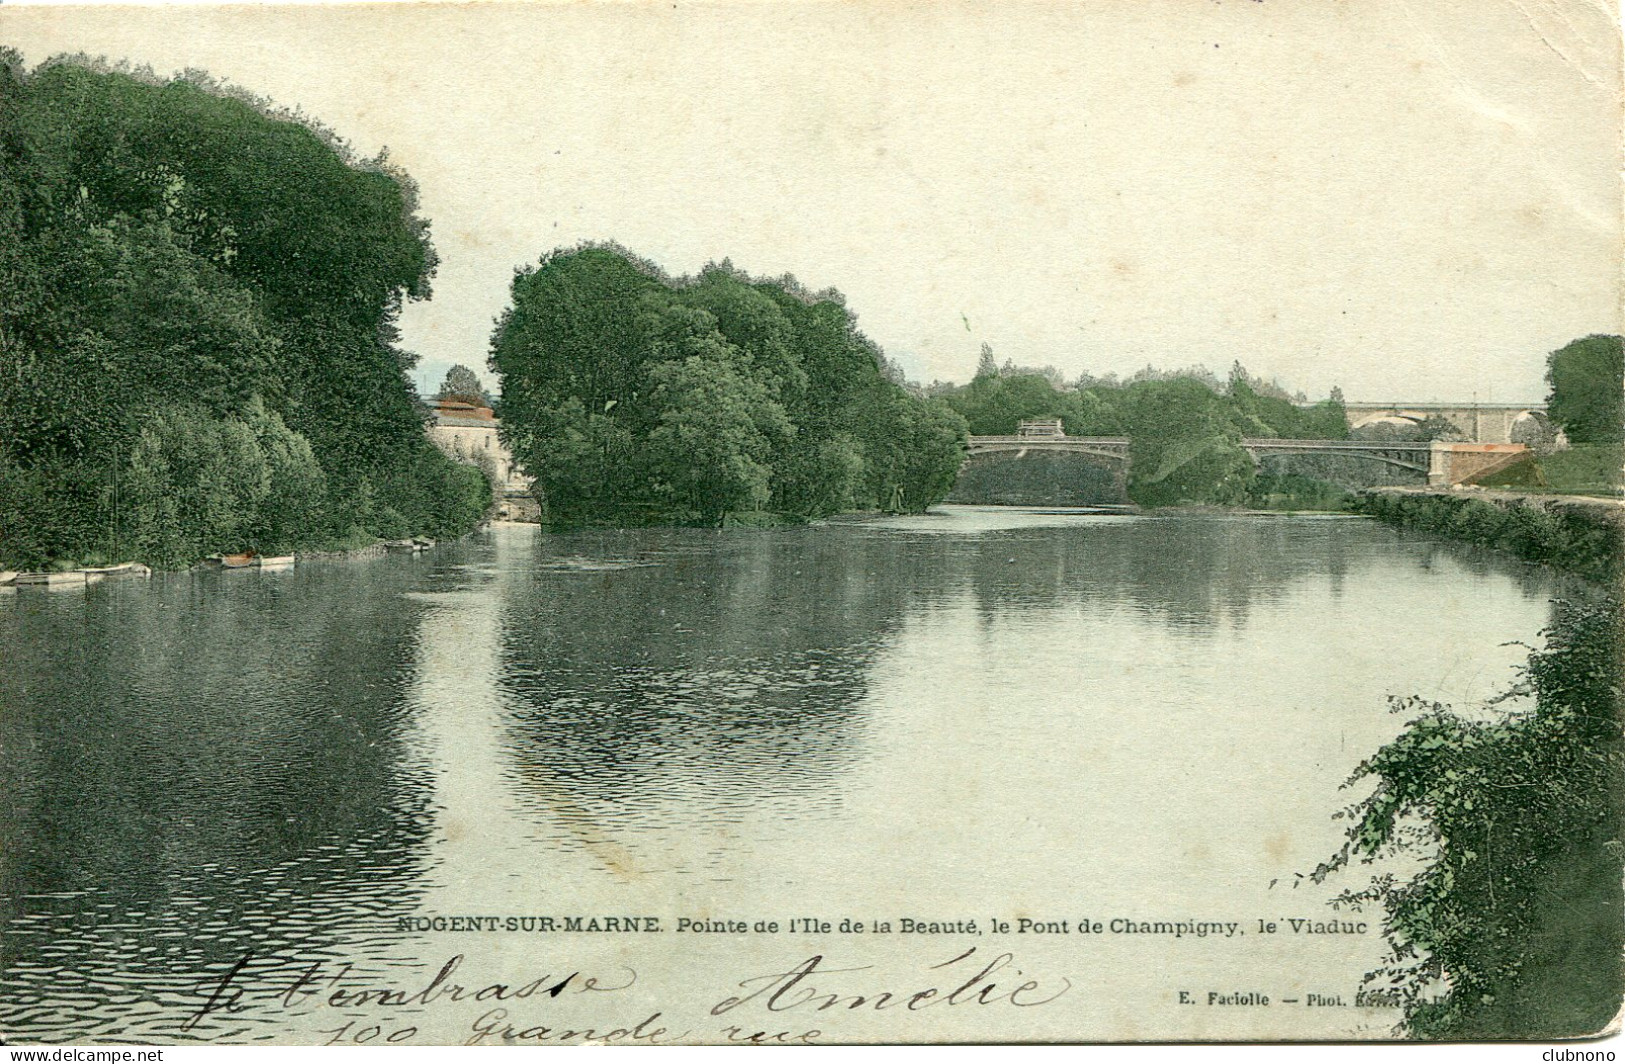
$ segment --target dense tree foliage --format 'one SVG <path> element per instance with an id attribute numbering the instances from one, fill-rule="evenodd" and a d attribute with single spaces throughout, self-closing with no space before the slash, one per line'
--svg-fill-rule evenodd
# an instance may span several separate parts
<path id="1" fill-rule="evenodd" d="M 1620 865 L 1625 812 L 1625 751 L 1620 681 L 1625 635 L 1616 589 L 1625 570 L 1625 530 L 1608 507 L 1560 500 L 1537 506 L 1433 494 L 1371 492 L 1359 497 L 1359 511 L 1400 526 L 1505 552 L 1576 573 L 1601 589 L 1581 603 L 1561 604 L 1543 647 L 1531 652 L 1519 686 L 1467 714 L 1418 698 L 1395 699 L 1395 708 L 1415 715 L 1404 732 L 1359 767 L 1353 779 L 1374 781 L 1372 794 L 1353 808 L 1346 848 L 1316 873 L 1323 878 L 1353 861 L 1402 854 L 1420 861 L 1421 870 L 1405 878 L 1386 872 L 1343 898 L 1349 905 L 1382 905 L 1391 953 L 1367 983 L 1405 1006 L 1409 1034 L 1442 1039 L 1551 1038 L 1592 1034 L 1612 1019 L 1625 986 Z"/>
<path id="2" fill-rule="evenodd" d="M 550 520 L 566 523 L 724 522 L 730 514 L 769 512 L 806 518 L 866 507 L 918 512 L 945 496 L 960 466 L 965 430 L 962 420 L 944 405 L 914 397 L 892 380 L 880 350 L 858 331 L 837 293 L 807 294 L 792 280 L 755 280 L 725 264 L 709 266 L 696 278 L 672 280 L 620 248 L 589 246 L 552 253 L 514 278 L 512 306 L 503 314 L 493 339 L 491 365 L 502 379 L 505 439 L 535 480 Z"/>
<path id="3" fill-rule="evenodd" d="M 1571 441 L 1580 444 L 1616 443 L 1625 440 L 1625 353 L 1620 336 L 1592 335 L 1572 342 L 1549 355 L 1546 378 L 1551 389 L 1548 401 L 1548 416 L 1562 427 Z"/>
<path id="4" fill-rule="evenodd" d="M 1144 505 L 1173 505 L 1182 502 L 1236 503 L 1244 499 L 1253 475 L 1252 459 L 1241 447 L 1242 434 L 1230 415 L 1232 411 L 1224 398 L 1197 381 L 1187 379 L 1130 386 L 1120 407 L 1130 442 L 1130 497 Z"/>
<path id="5" fill-rule="evenodd" d="M 1067 389 L 1056 388 L 1052 373 L 995 370 L 992 350 L 984 348 L 976 377 L 964 387 L 942 390 L 945 401 L 965 419 L 973 436 L 1014 434 L 1021 420 L 1059 418 L 1070 436 L 1129 436 L 1132 461 L 1128 490 L 1134 502 L 1157 506 L 1181 503 L 1233 503 L 1246 499 L 1254 478 L 1254 466 L 1239 442 L 1245 437 L 1340 439 L 1349 433 L 1340 396 L 1311 406 L 1299 405 L 1236 366 L 1226 386 L 1210 373 L 1141 371 L 1126 384 L 1089 379 L 1087 386 Z"/>
<path id="6" fill-rule="evenodd" d="M 200 79 L 161 82 L 79 61 L 54 61 L 25 76 L 13 55 L 0 66 L 0 556 L 18 566 L 136 555 L 178 565 L 214 550 L 281 550 L 400 530 L 444 534 L 471 526 L 489 494 L 477 470 L 451 467 L 424 439 L 422 410 L 405 375 L 411 359 L 396 347 L 395 321 L 403 299 L 425 297 L 436 260 L 410 182 L 381 159 L 361 163 L 324 132 Z"/>
<path id="7" fill-rule="evenodd" d="M 1532 697 L 1532 708 L 1461 714 L 1422 699 L 1400 699 L 1395 708 L 1417 714 L 1403 733 L 1360 766 L 1353 779 L 1375 781 L 1375 790 L 1354 809 L 1347 849 L 1318 872 L 1322 877 L 1353 859 L 1381 856 L 1397 850 L 1423 859 L 1422 870 L 1404 879 L 1386 873 L 1344 900 L 1355 905 L 1379 903 L 1387 910 L 1388 963 L 1369 982 L 1406 1005 L 1406 1026 L 1414 1036 L 1451 1039 L 1556 1038 L 1595 1034 L 1614 1017 L 1625 983 L 1622 963 L 1620 849 L 1625 805 L 1619 680 L 1625 638 L 1617 600 L 1583 606 L 1563 605 L 1543 647 L 1531 653 L 1518 693 Z"/>

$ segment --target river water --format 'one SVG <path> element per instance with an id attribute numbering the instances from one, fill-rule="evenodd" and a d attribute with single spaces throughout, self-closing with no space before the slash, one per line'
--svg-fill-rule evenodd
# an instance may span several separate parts
<path id="1" fill-rule="evenodd" d="M 1385 696 L 1409 693 L 1467 706 L 1505 687 L 1560 589 L 1545 572 L 1354 519 L 1207 515 L 1140 516 L 947 507 L 933 515 L 772 531 L 653 530 L 557 535 L 510 524 L 413 557 L 303 563 L 293 571 L 176 574 L 0 597 L 0 843 L 0 1032 L 7 1041 L 178 1041 L 464 1040 L 499 1003 L 513 1021 L 632 1025 L 658 1010 L 670 1037 L 715 1041 L 730 1024 L 838 1040 L 1386 1036 L 1396 1012 L 1353 1005 L 1361 975 L 1381 961 L 1380 916 L 1332 911 L 1328 899 L 1365 881 L 1359 867 L 1320 887 L 1304 877 L 1340 846 L 1349 772 L 1402 726 Z M 949 991 L 996 961 L 994 998 L 1029 979 L 1028 1005 L 961 999 L 936 1010 L 766 1009 L 765 996 L 714 1011 L 817 955 L 799 988 L 842 993 Z M 582 973 L 547 1002 L 450 1000 L 444 984 L 517 983 Z M 541 930 L 538 917 L 639 916 L 642 933 Z M 322 995 L 369 984 L 418 993 L 384 1010 Z M 1286 920 L 1365 922 L 1364 932 L 1307 935 Z M 470 931 L 452 917 L 533 918 L 516 929 Z M 288 992 L 303 971 L 323 980 L 322 993 Z M 437 993 L 422 993 L 449 960 L 461 957 Z M 1178 934 L 1126 929 L 1185 924 Z M 940 928 L 903 934 L 904 919 Z"/>

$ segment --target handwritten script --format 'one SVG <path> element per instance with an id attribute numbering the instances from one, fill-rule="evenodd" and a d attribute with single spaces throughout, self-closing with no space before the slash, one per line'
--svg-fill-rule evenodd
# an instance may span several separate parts
<path id="1" fill-rule="evenodd" d="M 308 1032 L 330 1044 L 403 1044 L 450 1041 L 449 1031 L 464 1044 L 500 1044 L 737 1042 L 755 1044 L 816 1044 L 839 1014 L 911 1014 L 930 1009 L 1029 1009 L 1053 1003 L 1073 989 L 1071 980 L 1025 972 L 1012 953 L 985 954 L 972 947 L 908 976 L 887 975 L 872 965 L 840 965 L 819 954 L 729 983 L 707 1008 L 687 1002 L 661 1004 L 661 989 L 641 985 L 634 969 L 591 972 L 569 965 L 499 982 L 467 977 L 472 965 L 464 954 L 453 955 L 426 979 L 405 983 L 361 971 L 352 963 L 319 960 L 304 964 L 246 953 L 220 977 L 199 983 L 195 991 L 198 1003 L 181 1024 L 181 1031 L 199 1031 L 228 1017 L 286 1027 L 309 1024 Z"/>

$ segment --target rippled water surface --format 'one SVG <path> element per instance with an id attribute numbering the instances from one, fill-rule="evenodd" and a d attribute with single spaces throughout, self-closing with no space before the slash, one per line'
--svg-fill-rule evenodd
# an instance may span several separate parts
<path id="1" fill-rule="evenodd" d="M 566 944 L 400 930 L 410 914 L 653 914 L 661 918 L 911 917 L 922 921 L 1027 917 L 1239 921 L 1326 912 L 1331 893 L 1301 878 L 1338 846 L 1349 770 L 1399 728 L 1384 697 L 1412 693 L 1464 704 L 1495 694 L 1547 618 L 1555 586 L 1540 572 L 1349 519 L 1091 514 L 950 508 L 935 515 L 767 532 L 675 530 L 565 535 L 506 525 L 419 556 L 302 564 L 292 571 L 183 574 L 0 597 L 0 827 L 0 1030 L 9 1041 L 322 1040 L 326 1017 L 272 1004 L 213 1012 L 186 1029 L 207 986 L 240 961 L 268 987 L 315 963 L 430 973 L 449 955 L 488 950 L 510 967 Z M 1381 1033 L 1393 1020 L 1378 1009 L 1239 1016 L 1170 1009 L 1179 989 L 1267 989 L 1279 997 L 1327 986 L 1349 996 L 1382 950 L 1376 935 L 1216 942 L 1078 935 L 1021 945 L 1023 962 L 1091 987 L 1038 1016 L 940 1020 L 933 1033 L 1022 1037 Z M 610 947 L 584 941 L 589 961 L 635 965 L 652 995 L 662 978 L 689 985 L 740 955 L 772 965 L 773 940 L 660 935 Z M 897 941 L 883 956 L 947 960 L 957 942 Z M 419 1018 L 431 1041 L 456 1037 L 467 1016 Z"/>

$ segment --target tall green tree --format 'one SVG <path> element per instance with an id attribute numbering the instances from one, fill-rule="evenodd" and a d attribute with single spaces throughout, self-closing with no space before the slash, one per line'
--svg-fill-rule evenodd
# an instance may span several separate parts
<path id="1" fill-rule="evenodd" d="M 449 463 L 426 442 L 422 412 L 405 373 L 413 360 L 397 344 L 396 321 L 404 300 L 427 297 L 436 259 L 411 181 L 382 158 L 362 160 L 324 130 L 199 76 L 165 82 L 83 60 L 56 60 L 25 74 L 13 56 L 0 61 L 0 477 L 17 490 L 0 496 L 0 549 L 12 561 L 34 565 L 102 550 L 120 521 L 121 489 L 158 469 L 205 468 L 184 457 L 214 443 L 247 462 L 249 437 L 302 469 L 307 448 L 321 475 L 299 481 L 322 495 L 318 505 L 288 504 L 282 516 L 314 527 L 262 529 L 251 534 L 311 542 L 369 528 L 369 515 L 390 511 L 412 529 L 440 522 Z M 170 506 L 187 549 L 203 550 L 209 537 L 237 537 L 211 515 L 238 505 L 253 524 L 253 500 L 217 476 L 200 474 L 186 482 L 222 494 L 213 502 Z M 55 502 L 30 514 L 13 508 L 44 495 Z M 460 503 L 455 520 L 464 528 L 480 516 Z M 143 434 L 160 417 L 169 419 L 161 441 Z M 27 523 L 41 526 L 20 537 L 7 534 Z"/>
<path id="2" fill-rule="evenodd" d="M 981 346 L 975 375 L 975 379 L 980 380 L 991 378 L 997 378 L 999 374 L 999 367 L 995 356 L 990 344 L 983 342 Z"/>
<path id="3" fill-rule="evenodd" d="M 1548 400 L 1548 416 L 1560 425 L 1573 443 L 1618 443 L 1625 438 L 1625 360 L 1621 337 L 1595 334 L 1571 342 L 1549 355 L 1546 379 L 1551 388 Z"/>
<path id="4" fill-rule="evenodd" d="M 611 247 L 586 247 L 570 253 L 556 252 L 517 273 L 512 286 L 513 301 L 500 319 L 494 337 L 490 365 L 501 376 L 506 424 L 518 433 L 544 411 L 573 398 L 589 410 L 608 411 L 621 404 L 632 403 L 645 385 L 643 365 L 651 358 L 657 320 L 655 297 L 664 296 L 662 281 L 654 269 Z"/>
<path id="5" fill-rule="evenodd" d="M 650 374 L 659 421 L 647 437 L 655 476 L 672 501 L 674 513 L 697 515 L 704 523 L 720 525 L 730 512 L 764 510 L 771 496 L 772 459 L 777 443 L 793 437 L 795 429 L 765 382 L 749 374 L 720 344 L 714 352 L 661 363 Z"/>
<path id="6" fill-rule="evenodd" d="M 437 393 L 437 398 L 444 400 L 455 400 L 469 403 L 478 406 L 489 405 L 489 399 L 478 375 L 470 368 L 461 364 L 455 364 L 448 371 Z"/>
<path id="7" fill-rule="evenodd" d="M 726 265 L 706 267 L 693 284 L 678 288 L 678 297 L 684 304 L 707 312 L 714 321 L 716 330 L 740 353 L 752 374 L 762 380 L 776 399 L 794 404 L 803 398 L 809 383 L 800 352 L 795 346 L 791 323 L 777 302 L 751 283 L 751 279 Z"/>
<path id="8" fill-rule="evenodd" d="M 892 394 L 879 398 L 877 414 L 886 431 L 868 444 L 870 497 L 886 510 L 908 513 L 920 512 L 950 492 L 961 468 L 966 425 L 962 417 L 941 401 L 921 402 L 905 395 Z"/>
<path id="9" fill-rule="evenodd" d="M 1242 433 L 1231 418 L 1224 399 L 1198 380 L 1180 378 L 1164 381 L 1145 381 L 1125 388 L 1123 400 L 1130 442 L 1131 467 L 1129 496 L 1141 505 L 1160 506 L 1184 503 L 1233 503 L 1244 498 L 1254 476 L 1253 462 L 1241 445 Z"/>
<path id="10" fill-rule="evenodd" d="M 808 293 L 791 279 L 756 280 L 726 264 L 708 267 L 696 278 L 672 281 L 619 247 L 587 246 L 553 252 L 515 277 L 512 305 L 499 321 L 489 362 L 502 378 L 505 438 L 535 480 L 550 519 L 565 522 L 721 522 L 731 513 L 764 509 L 802 517 L 888 505 L 900 496 L 908 509 L 923 509 L 945 495 L 962 452 L 963 423 L 949 412 L 933 412 L 887 377 L 882 352 L 862 334 L 837 293 Z"/>

